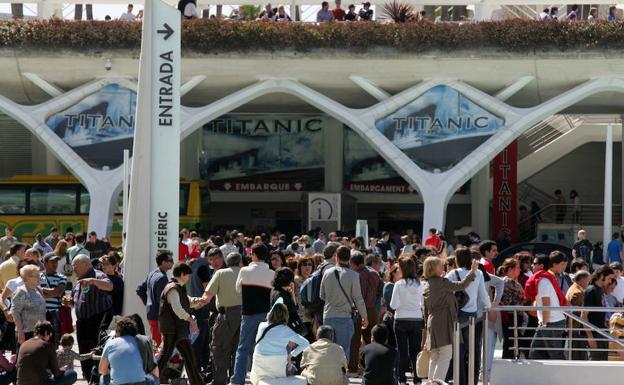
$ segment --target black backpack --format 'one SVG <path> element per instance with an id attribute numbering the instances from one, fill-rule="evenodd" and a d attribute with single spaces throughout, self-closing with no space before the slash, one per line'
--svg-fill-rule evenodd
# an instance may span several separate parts
<path id="1" fill-rule="evenodd" d="M 469 302 L 470 298 L 468 294 L 463 290 L 459 291 L 455 291 L 455 297 L 458 305 L 458 309 L 462 309 Z M 462 281 L 460 276 L 457 269 L 456 271 L 455 269 L 455 274 L 458 282 Z"/>

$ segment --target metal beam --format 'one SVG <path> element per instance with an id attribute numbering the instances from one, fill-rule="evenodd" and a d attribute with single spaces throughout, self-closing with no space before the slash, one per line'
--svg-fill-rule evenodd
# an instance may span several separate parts
<path id="1" fill-rule="evenodd" d="M 349 79 L 361 88 L 372 96 L 379 101 L 387 100 L 391 95 L 377 85 L 365 78 L 360 76 L 354 75 L 350 75 Z"/>
<path id="2" fill-rule="evenodd" d="M 528 76 L 524 76 L 520 78 L 510 85 L 498 92 L 495 97 L 502 101 L 505 101 L 514 95 L 534 80 L 535 80 L 535 76 L 529 75 Z"/>

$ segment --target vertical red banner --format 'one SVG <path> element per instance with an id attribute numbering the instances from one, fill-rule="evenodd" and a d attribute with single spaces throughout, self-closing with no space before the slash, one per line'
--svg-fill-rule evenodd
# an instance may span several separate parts
<path id="1" fill-rule="evenodd" d="M 517 141 L 514 141 L 493 159 L 493 220 L 493 237 L 496 239 L 501 231 L 505 232 L 510 236 L 512 243 L 517 242 L 517 229 L 518 225 L 517 220 L 517 173 L 518 151 Z"/>

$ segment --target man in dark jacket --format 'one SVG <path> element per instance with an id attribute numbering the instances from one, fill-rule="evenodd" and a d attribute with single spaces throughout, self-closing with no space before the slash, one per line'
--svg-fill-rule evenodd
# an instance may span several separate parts
<path id="1" fill-rule="evenodd" d="M 148 274 L 144 282 L 136 288 L 136 292 L 146 307 L 147 318 L 150 329 L 151 337 L 158 347 L 162 341 L 161 333 L 159 328 L 158 317 L 159 307 L 161 294 L 168 282 L 167 275 L 167 271 L 171 269 L 173 265 L 173 252 L 166 250 L 160 250 L 156 257 L 156 261 L 158 268 Z"/>
<path id="2" fill-rule="evenodd" d="M 362 379 L 362 385 L 381 385 L 392 384 L 396 382 L 396 369 L 398 365 L 398 352 L 392 347 L 387 345 L 388 331 L 386 327 L 382 325 L 376 325 L 372 330 L 372 343 L 364 347 L 360 353 L 360 363 L 364 369 L 364 373 Z"/>
<path id="3" fill-rule="evenodd" d="M 190 385 L 203 385 L 204 381 L 202 380 L 193 349 L 189 337 L 189 326 L 194 333 L 198 332 L 197 324 L 191 313 L 191 301 L 197 304 L 202 304 L 199 299 L 187 297 L 185 285 L 191 277 L 192 271 L 190 267 L 184 263 L 177 263 L 173 269 L 173 277 L 162 292 L 159 311 L 159 325 L 164 341 L 162 351 L 158 361 L 158 366 L 161 379 L 160 383 L 167 383 L 168 379 L 164 375 L 163 371 L 173 352 L 175 347 L 182 357 Z"/>

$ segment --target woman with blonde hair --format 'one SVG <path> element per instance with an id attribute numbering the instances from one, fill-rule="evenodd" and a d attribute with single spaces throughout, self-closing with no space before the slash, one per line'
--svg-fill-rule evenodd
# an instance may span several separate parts
<path id="1" fill-rule="evenodd" d="M 473 259 L 469 274 L 460 282 L 453 282 L 444 277 L 444 261 L 438 257 L 427 257 L 424 262 L 423 277 L 428 284 L 423 293 L 424 305 L 425 336 L 423 349 L 430 352 L 429 375 L 429 380 L 445 380 L 452 354 L 452 349 L 454 325 L 457 321 L 458 311 L 458 305 L 455 292 L 464 290 L 474 281 L 479 262 Z M 463 248 L 456 251 L 461 253 Z M 464 250 L 469 253 L 468 249 Z"/>
<path id="2" fill-rule="evenodd" d="M 18 288 L 12 295 L 12 305 L 11 312 L 15 322 L 18 344 L 22 344 L 28 339 L 33 337 L 35 325 L 38 321 L 46 321 L 46 305 L 44 297 L 38 288 L 40 281 L 40 271 L 38 266 L 34 265 L 25 265 L 20 270 L 20 275 L 23 281 L 24 285 Z"/>

